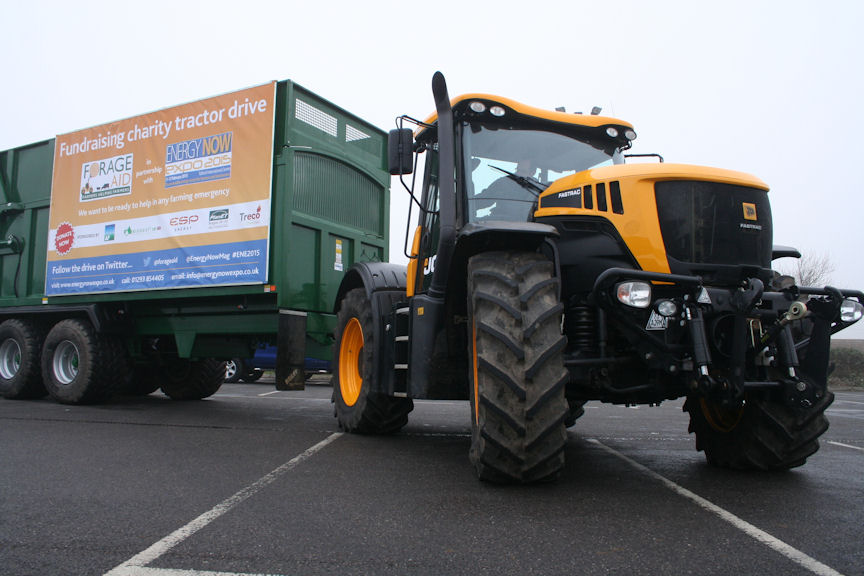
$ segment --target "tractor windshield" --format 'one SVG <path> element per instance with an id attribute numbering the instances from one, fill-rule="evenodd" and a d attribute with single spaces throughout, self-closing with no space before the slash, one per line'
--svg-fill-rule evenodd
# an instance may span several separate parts
<path id="1" fill-rule="evenodd" d="M 562 177 L 591 168 L 623 162 L 621 155 L 612 142 L 593 142 L 573 136 L 544 130 L 512 128 L 465 122 L 462 127 L 462 146 L 465 171 L 471 176 L 464 179 L 469 221 L 489 220 L 527 221 L 538 196 L 550 183 Z"/>

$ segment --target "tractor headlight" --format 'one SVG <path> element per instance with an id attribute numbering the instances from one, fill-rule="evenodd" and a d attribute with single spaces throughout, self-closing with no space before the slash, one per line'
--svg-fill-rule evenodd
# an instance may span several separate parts
<path id="1" fill-rule="evenodd" d="M 621 282 L 616 287 L 616 295 L 619 302 L 632 307 L 639 308 L 648 308 L 651 303 L 651 297 L 652 293 L 650 284 L 645 282 Z"/>
<path id="2" fill-rule="evenodd" d="M 860 303 L 851 299 L 844 299 L 840 308 L 840 316 L 842 321 L 846 323 L 852 323 L 861 319 L 864 314 L 864 306 Z"/>
<path id="3" fill-rule="evenodd" d="M 493 116 L 497 117 L 501 117 L 505 115 L 506 111 L 503 107 L 499 106 L 493 106 L 490 108 L 490 112 Z"/>

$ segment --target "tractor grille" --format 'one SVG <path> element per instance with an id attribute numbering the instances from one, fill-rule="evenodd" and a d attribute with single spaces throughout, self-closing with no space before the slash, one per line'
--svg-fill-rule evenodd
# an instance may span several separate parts
<path id="1" fill-rule="evenodd" d="M 770 206 L 766 191 L 748 187 L 713 182 L 691 181 L 667 181 L 655 183 L 655 194 L 661 230 L 667 254 L 678 261 L 697 264 L 720 265 L 748 265 L 770 268 L 773 238 Z"/>

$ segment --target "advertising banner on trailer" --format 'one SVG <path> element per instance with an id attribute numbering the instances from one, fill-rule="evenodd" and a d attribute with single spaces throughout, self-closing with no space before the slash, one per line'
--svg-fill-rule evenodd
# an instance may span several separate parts
<path id="1" fill-rule="evenodd" d="M 266 283 L 267 273 L 276 83 L 259 86 L 59 136 L 56 140 L 51 201 L 45 293 L 49 296 L 141 290 Z"/>

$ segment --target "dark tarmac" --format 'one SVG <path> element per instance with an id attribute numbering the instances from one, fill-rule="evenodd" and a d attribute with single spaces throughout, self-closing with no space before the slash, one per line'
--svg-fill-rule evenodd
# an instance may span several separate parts
<path id="1" fill-rule="evenodd" d="M 585 414 L 569 432 L 564 476 L 555 484 L 501 487 L 478 482 L 468 461 L 469 409 L 466 402 L 418 402 L 403 433 L 386 438 L 338 434 L 326 381 L 319 378 L 303 392 L 275 391 L 271 382 L 225 385 L 215 396 L 200 402 L 172 402 L 159 393 L 95 406 L 64 406 L 50 401 L 0 401 L 0 572 L 4 575 L 76 575 L 329 574 L 677 574 L 864 574 L 864 392 L 839 392 L 828 414 L 831 425 L 820 450 L 804 467 L 785 473 L 745 473 L 711 469 L 696 451 L 679 401 L 639 409 L 589 403 Z"/>

